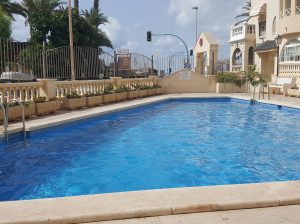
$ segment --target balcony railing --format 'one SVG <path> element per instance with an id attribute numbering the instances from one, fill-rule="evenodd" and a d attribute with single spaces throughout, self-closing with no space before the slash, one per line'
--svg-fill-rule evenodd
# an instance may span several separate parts
<path id="1" fill-rule="evenodd" d="M 300 15 L 300 6 L 296 6 L 296 15 Z"/>
<path id="2" fill-rule="evenodd" d="M 284 11 L 281 11 L 280 14 L 280 19 L 283 19 L 284 17 Z"/>
<path id="3" fill-rule="evenodd" d="M 288 16 L 292 15 L 291 14 L 291 8 L 287 8 L 285 11 L 285 15 Z"/>
<path id="4" fill-rule="evenodd" d="M 232 68 L 232 72 L 241 72 L 242 70 L 242 65 L 233 65 Z"/>
<path id="5" fill-rule="evenodd" d="M 255 25 L 244 23 L 234 26 L 232 26 L 231 31 L 231 37 L 230 41 L 234 41 L 243 39 L 249 36 L 251 36 L 255 37 Z"/>
<path id="6" fill-rule="evenodd" d="M 280 65 L 280 75 L 287 76 L 300 76 L 300 62 L 281 62 Z"/>

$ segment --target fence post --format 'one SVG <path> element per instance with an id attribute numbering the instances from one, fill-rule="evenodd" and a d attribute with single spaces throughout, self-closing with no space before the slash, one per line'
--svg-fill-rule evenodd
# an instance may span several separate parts
<path id="1" fill-rule="evenodd" d="M 42 58 L 43 67 L 42 69 L 43 75 L 43 79 L 46 79 L 46 45 L 45 41 L 43 41 L 43 45 Z"/>
<path id="2" fill-rule="evenodd" d="M 121 83 L 122 77 L 113 77 L 111 78 L 114 82 L 113 81 L 114 90 L 120 89 L 119 88 L 121 87 Z"/>
<path id="3" fill-rule="evenodd" d="M 48 99 L 56 97 L 56 91 L 57 81 L 54 79 L 39 79 L 41 80 L 37 80 L 42 84 L 42 86 L 40 90 L 40 96 L 44 96 L 48 98 Z"/>
<path id="4" fill-rule="evenodd" d="M 115 50 L 114 53 L 114 77 L 116 77 L 118 73 L 117 68 L 117 55 Z"/>
<path id="5" fill-rule="evenodd" d="M 154 58 L 152 54 L 151 59 L 151 76 L 153 76 L 154 62 Z"/>

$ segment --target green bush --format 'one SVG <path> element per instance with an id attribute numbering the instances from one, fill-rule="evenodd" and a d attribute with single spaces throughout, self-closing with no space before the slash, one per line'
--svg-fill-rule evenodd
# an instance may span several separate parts
<path id="1" fill-rule="evenodd" d="M 242 78 L 237 74 L 239 73 L 228 72 L 226 73 L 218 73 L 216 76 L 217 83 L 233 83 L 238 86 L 241 87 L 241 85 L 243 85 L 246 81 L 246 79 L 244 78 L 240 79 Z"/>
<path id="2" fill-rule="evenodd" d="M 116 91 L 116 93 L 121 93 L 130 91 L 130 89 L 124 85 L 120 86 Z"/>
<path id="3" fill-rule="evenodd" d="M 75 91 L 71 91 L 73 92 L 67 94 L 66 97 L 68 99 L 77 99 L 82 97 Z"/>
<path id="4" fill-rule="evenodd" d="M 114 93 L 114 88 L 112 84 L 110 84 L 104 88 L 104 94 L 110 94 Z"/>

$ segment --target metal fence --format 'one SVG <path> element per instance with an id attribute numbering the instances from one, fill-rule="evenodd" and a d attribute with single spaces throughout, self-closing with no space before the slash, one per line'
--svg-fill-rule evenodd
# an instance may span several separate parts
<path id="1" fill-rule="evenodd" d="M 75 46 L 74 49 L 75 71 L 77 80 L 107 79 L 114 76 L 128 78 L 147 77 L 151 75 L 163 76 L 174 72 L 180 69 L 187 67 L 187 56 L 185 52 L 178 52 L 171 56 L 151 58 L 138 53 L 115 53 L 111 54 L 100 49 L 87 47 Z M 39 78 L 48 78 L 60 80 L 71 80 L 70 50 L 69 46 L 46 50 L 46 47 L 42 45 L 39 47 L 33 46 L 28 43 L 14 41 L 9 39 L 0 38 L 0 69 L 1 81 L 4 81 L 8 76 L 27 77 L 32 80 L 21 80 L 24 81 L 30 81 Z M 193 65 L 193 57 L 189 56 L 190 64 Z"/>
<path id="2" fill-rule="evenodd" d="M 189 56 L 189 61 L 190 65 L 187 64 L 187 56 L 186 52 L 179 52 L 169 56 L 159 57 L 155 57 L 154 60 L 154 71 L 155 75 L 160 76 L 165 76 L 184 68 L 191 67 L 189 66 L 193 67 L 194 63 L 194 58 L 193 56 Z"/>

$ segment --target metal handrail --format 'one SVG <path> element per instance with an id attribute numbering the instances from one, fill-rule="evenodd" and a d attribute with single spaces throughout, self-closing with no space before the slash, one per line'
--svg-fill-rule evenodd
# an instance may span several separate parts
<path id="1" fill-rule="evenodd" d="M 25 139 L 26 137 L 26 133 L 25 118 L 25 110 L 24 106 L 21 102 L 20 100 L 16 99 L 13 99 L 7 103 L 13 102 L 17 102 L 21 108 L 22 112 L 22 116 L 23 130 L 23 135 Z M 9 111 L 9 107 L 7 107 L 8 112 L 7 110 L 8 113 Z M 8 122 L 8 117 L 7 120 Z"/>
<path id="2" fill-rule="evenodd" d="M 4 134 L 6 141 L 7 144 L 8 142 L 8 130 L 7 132 L 8 122 L 6 112 L 6 110 L 3 104 L 4 103 L 0 103 L 0 108 L 1 108 L 3 112 L 3 116 L 4 130 Z"/>

